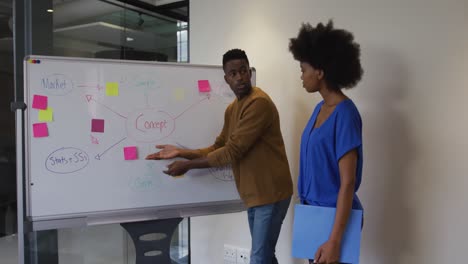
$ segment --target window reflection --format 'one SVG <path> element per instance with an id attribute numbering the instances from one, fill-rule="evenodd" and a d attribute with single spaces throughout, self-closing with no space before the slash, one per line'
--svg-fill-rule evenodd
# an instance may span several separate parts
<path id="1" fill-rule="evenodd" d="M 138 1 L 141 5 L 135 6 L 117 1 L 73 0 L 75 1 L 55 1 L 53 8 L 53 21 L 54 55 L 65 56 L 117 59 L 181 62 L 188 62 L 188 45 L 187 22 L 179 20 L 187 17 L 187 10 L 188 1 L 173 2 L 157 6 L 148 3 L 153 1 Z M 171 15 L 166 16 L 160 13 Z"/>
<path id="2" fill-rule="evenodd" d="M 14 130 L 15 124 L 15 119 L 14 114 L 10 109 L 10 103 L 14 97 L 14 86 L 13 81 L 14 77 L 13 50 L 13 37 L 12 0 L 0 0 L 0 101 L 0 203 L 0 263 L 5 264 L 17 264 L 17 241 L 15 233 L 17 232 L 16 215 L 16 193 L 15 148 L 15 134 Z"/>

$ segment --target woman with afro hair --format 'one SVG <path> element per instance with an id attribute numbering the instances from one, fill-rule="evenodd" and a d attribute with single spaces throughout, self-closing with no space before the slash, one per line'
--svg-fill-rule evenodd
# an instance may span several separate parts
<path id="1" fill-rule="evenodd" d="M 362 124 L 359 112 L 353 101 L 346 96 L 342 90 L 354 87 L 361 79 L 363 72 L 360 61 L 360 46 L 355 42 L 352 34 L 346 30 L 334 28 L 333 22 L 329 21 L 326 25 L 319 23 L 315 27 L 308 24 L 303 24 L 296 38 L 290 39 L 289 48 L 296 60 L 300 62 L 302 84 L 306 92 L 311 93 L 319 92 L 323 100 L 316 105 L 311 117 L 302 134 L 300 153 L 300 170 L 298 184 L 298 193 L 302 204 L 337 208 L 332 230 L 327 241 L 316 251 L 313 263 L 339 263 L 342 238 L 352 209 L 363 209 L 356 194 L 361 182 L 363 158 L 362 143 Z"/>

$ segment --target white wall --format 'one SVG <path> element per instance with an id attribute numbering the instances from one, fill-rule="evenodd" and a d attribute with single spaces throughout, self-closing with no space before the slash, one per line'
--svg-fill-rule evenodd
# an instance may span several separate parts
<path id="1" fill-rule="evenodd" d="M 365 162 L 362 186 L 359 193 L 366 210 L 361 259 L 363 264 L 418 263 L 466 263 L 464 256 L 467 250 L 465 225 L 468 221 L 468 194 L 464 190 L 468 185 L 468 139 L 466 135 L 468 128 L 468 114 L 466 102 L 468 91 L 468 1 L 398 1 L 357 0 L 353 1 L 273 0 L 195 0 L 190 4 L 190 63 L 221 64 L 222 53 L 231 48 L 241 48 L 246 50 L 253 66 L 257 68 L 257 84 L 271 95 L 281 114 L 282 129 L 293 174 L 297 181 L 299 141 L 302 130 L 314 106 L 320 99 L 319 95 L 309 95 L 301 88 L 299 67 L 288 51 L 288 40 L 296 35 L 302 21 L 315 23 L 333 18 L 336 26 L 351 30 L 362 47 L 362 61 L 365 72 L 363 81 L 355 89 L 346 93 L 357 103 L 363 117 Z M 245 212 L 227 215 L 192 218 L 192 263 L 222 263 L 223 243 L 249 248 L 250 240 Z M 290 258 L 292 218 L 290 213 L 284 225 L 277 250 L 281 263 L 304 263 Z"/>

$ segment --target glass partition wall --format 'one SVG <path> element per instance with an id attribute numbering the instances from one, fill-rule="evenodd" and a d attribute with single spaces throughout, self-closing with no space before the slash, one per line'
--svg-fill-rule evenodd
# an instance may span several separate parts
<path id="1" fill-rule="evenodd" d="M 0 200 L 0 263 L 16 263 L 17 259 L 17 239 L 15 234 L 17 229 L 16 208 L 16 194 L 15 131 L 15 119 L 14 114 L 10 109 L 10 102 L 13 101 L 14 95 L 13 30 L 13 0 L 0 0 L 0 101 Z"/>
<path id="2" fill-rule="evenodd" d="M 188 62 L 189 1 L 163 0 L 0 0 L 0 87 L 1 95 L 0 164 L 2 168 L 0 172 L 0 264 L 18 264 L 18 241 L 16 220 L 15 117 L 10 108 L 10 103 L 16 98 L 22 101 L 22 56 L 31 54 L 38 55 L 155 61 Z M 25 264 L 55 264 L 59 263 L 74 264 L 109 263 L 124 264 L 135 263 L 135 248 L 132 239 L 120 224 L 111 224 L 80 228 L 65 228 L 27 233 L 25 237 Z M 185 218 L 178 226 L 172 237 L 170 255 L 172 263 L 189 263 L 189 221 Z M 158 234 L 151 234 L 148 239 L 157 239 Z M 149 252 L 149 256 L 162 253 L 155 251 Z M 15 92 L 14 83 L 18 87 Z"/>
<path id="3" fill-rule="evenodd" d="M 187 62 L 187 47 L 188 1 L 174 2 L 156 6 L 150 3 L 163 1 L 115 1 L 77 0 L 73 1 L 61 0 L 56 0 L 51 11 L 53 11 L 53 37 L 54 55 L 62 56 L 108 58 L 113 59 L 144 60 L 179 62 Z"/>

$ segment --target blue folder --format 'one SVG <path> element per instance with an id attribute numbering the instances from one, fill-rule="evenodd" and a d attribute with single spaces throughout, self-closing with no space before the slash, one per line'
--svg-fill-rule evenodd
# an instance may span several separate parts
<path id="1" fill-rule="evenodd" d="M 295 205 L 293 232 L 292 254 L 294 258 L 313 259 L 316 252 L 319 247 L 328 240 L 334 223 L 336 208 L 323 207 L 299 204 Z M 361 237 L 361 229 L 363 213 L 362 210 L 352 210 L 344 236 L 341 246 L 340 263 L 359 264 L 360 247 Z"/>

